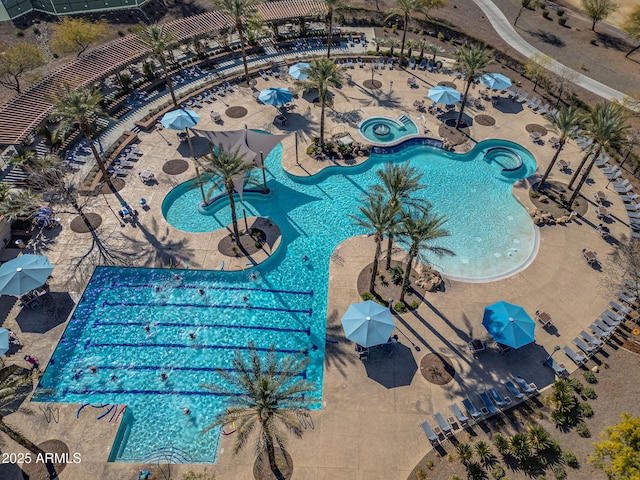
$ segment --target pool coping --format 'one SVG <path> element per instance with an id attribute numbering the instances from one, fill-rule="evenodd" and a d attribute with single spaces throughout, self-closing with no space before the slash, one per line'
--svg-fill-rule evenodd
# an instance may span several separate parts
<path id="1" fill-rule="evenodd" d="M 382 115 L 377 115 L 367 118 L 363 120 L 358 124 L 357 131 L 360 137 L 372 145 L 377 146 L 388 146 L 396 144 L 408 138 L 420 135 L 420 128 L 418 124 L 406 113 L 402 113 L 398 118 L 406 117 L 411 121 L 416 128 L 416 134 L 411 134 L 405 135 L 398 139 L 388 142 L 377 142 L 369 138 L 365 137 L 362 133 L 362 125 L 367 122 L 373 119 L 381 119 L 388 120 L 392 122 L 401 128 L 402 128 L 406 125 L 400 123 L 397 119 L 390 117 Z"/>

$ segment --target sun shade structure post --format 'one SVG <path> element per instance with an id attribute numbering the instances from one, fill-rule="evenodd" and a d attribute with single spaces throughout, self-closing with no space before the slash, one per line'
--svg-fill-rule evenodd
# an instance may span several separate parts
<path id="1" fill-rule="evenodd" d="M 199 189 L 200 189 L 203 201 L 203 204 L 206 204 L 206 198 L 201 177 L 200 170 L 198 166 L 195 167 L 195 168 Z"/>
<path id="2" fill-rule="evenodd" d="M 266 174 L 265 172 L 266 168 L 264 162 L 264 156 L 263 151 L 260 151 L 261 165 L 262 174 L 263 180 L 263 189 L 265 193 L 268 191 L 266 183 Z"/>

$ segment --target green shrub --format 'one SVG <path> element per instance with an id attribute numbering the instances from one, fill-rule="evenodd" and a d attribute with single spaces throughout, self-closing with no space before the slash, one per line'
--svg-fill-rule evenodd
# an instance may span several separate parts
<path id="1" fill-rule="evenodd" d="M 560 426 L 566 425 L 570 423 L 570 418 L 562 412 L 558 410 L 553 410 L 551 414 L 551 418 L 555 425 Z"/>
<path id="2" fill-rule="evenodd" d="M 584 377 L 587 382 L 592 384 L 597 383 L 597 379 L 594 373 L 590 370 L 587 370 L 583 372 Z"/>
<path id="3" fill-rule="evenodd" d="M 552 469 L 556 479 L 562 479 L 566 478 L 567 474 L 565 469 L 564 468 L 561 464 L 555 464 Z"/>
<path id="4" fill-rule="evenodd" d="M 542 13 L 543 18 L 548 19 L 550 15 L 548 11 L 547 10 L 543 10 Z"/>
<path id="5" fill-rule="evenodd" d="M 386 33 L 387 32 L 387 28 L 388 27 L 384 26 L 382 27 L 382 31 Z"/>
<path id="6" fill-rule="evenodd" d="M 394 24 L 392 27 L 392 33 L 397 34 L 397 24 Z"/>
<path id="7" fill-rule="evenodd" d="M 425 463 L 425 467 L 430 470 L 433 470 L 435 466 L 434 462 L 431 460 L 427 460 Z"/>
<path id="8" fill-rule="evenodd" d="M 399 301 L 394 304 L 394 310 L 400 313 L 404 313 L 407 312 L 407 307 L 405 303 L 400 301 Z"/>
<path id="9" fill-rule="evenodd" d="M 453 38 L 452 37 L 449 41 L 450 46 L 451 45 L 455 45 L 456 43 L 455 39 Z"/>
<path id="10" fill-rule="evenodd" d="M 442 42 L 443 41 L 445 40 L 445 36 L 442 32 L 438 32 L 437 36 L 438 40 Z"/>
<path id="11" fill-rule="evenodd" d="M 495 465 L 491 472 L 492 475 L 494 479 L 499 480 L 504 479 L 505 475 L 506 475 L 504 469 L 501 464 L 496 464 L 498 465 Z"/>
<path id="12" fill-rule="evenodd" d="M 559 17 L 558 20 L 558 24 L 562 26 L 565 26 L 567 22 L 567 17 Z"/>
<path id="13" fill-rule="evenodd" d="M 365 301 L 369 300 L 373 300 L 374 298 L 373 294 L 370 292 L 365 292 L 361 294 L 361 298 Z"/>
<path id="14" fill-rule="evenodd" d="M 15 33 L 16 35 L 16 36 L 20 37 L 24 36 L 24 32 L 20 29 L 17 29 Z"/>
<path id="15" fill-rule="evenodd" d="M 419 305 L 417 301 L 416 302 L 415 300 L 411 302 L 410 307 L 413 310 L 417 309 Z"/>
<path id="16" fill-rule="evenodd" d="M 420 468 L 415 471 L 415 476 L 417 480 L 428 480 L 427 474 Z"/>
<path id="17" fill-rule="evenodd" d="M 581 393 L 584 387 L 584 385 L 577 379 L 572 378 L 568 380 L 569 383 L 571 387 L 577 394 Z"/>
<path id="18" fill-rule="evenodd" d="M 563 463 L 573 468 L 577 468 L 578 466 L 578 461 L 574 453 L 570 451 L 566 450 L 568 451 L 562 451 L 560 457 Z"/>
<path id="19" fill-rule="evenodd" d="M 561 17 L 562 16 L 564 15 L 565 11 L 563 8 L 558 8 L 557 11 L 557 15 Z"/>
<path id="20" fill-rule="evenodd" d="M 594 414 L 593 409 L 589 403 L 584 402 L 580 402 L 578 405 L 577 410 L 578 410 L 578 414 L 583 417 L 588 418 L 592 417 Z"/>
<path id="21" fill-rule="evenodd" d="M 590 437 L 590 431 L 588 427 L 584 422 L 580 421 L 576 425 L 575 429 L 579 436 L 586 438 Z"/>
<path id="22" fill-rule="evenodd" d="M 594 389 L 590 387 L 586 386 L 583 390 L 583 394 L 589 399 L 593 399 L 597 398 L 597 395 Z"/>
<path id="23" fill-rule="evenodd" d="M 39 28 L 34 26 L 33 28 L 33 32 L 35 35 L 39 35 L 41 32 Z"/>
<path id="24" fill-rule="evenodd" d="M 530 198 L 539 198 L 541 196 L 538 192 L 532 191 L 530 193 Z"/>

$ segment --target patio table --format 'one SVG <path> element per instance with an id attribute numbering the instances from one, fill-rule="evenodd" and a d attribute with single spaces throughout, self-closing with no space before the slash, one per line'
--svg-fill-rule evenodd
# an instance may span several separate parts
<path id="1" fill-rule="evenodd" d="M 593 251 L 589 251 L 585 249 L 582 253 L 583 253 L 583 257 L 588 263 L 592 263 L 597 260 L 597 252 Z"/>
<path id="2" fill-rule="evenodd" d="M 610 211 L 606 207 L 602 206 L 600 206 L 596 208 L 596 211 L 598 218 L 602 218 L 607 217 L 610 215 Z"/>
<path id="3" fill-rule="evenodd" d="M 601 203 L 607 198 L 607 194 L 605 192 L 601 191 L 598 191 L 594 193 L 594 197 L 598 203 Z"/>
<path id="4" fill-rule="evenodd" d="M 552 320 L 552 319 L 551 315 L 546 312 L 542 311 L 537 311 L 535 317 L 538 322 L 544 327 L 545 327 L 551 324 Z"/>

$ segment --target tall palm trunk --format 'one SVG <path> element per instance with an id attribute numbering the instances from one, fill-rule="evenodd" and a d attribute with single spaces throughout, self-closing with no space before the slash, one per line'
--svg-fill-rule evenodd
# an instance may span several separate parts
<path id="1" fill-rule="evenodd" d="M 586 169 L 574 191 L 570 199 L 568 204 L 570 209 L 571 208 L 587 178 L 588 178 L 591 171 L 596 160 L 597 160 L 601 150 L 601 147 L 599 147 L 594 155 L 592 159 L 586 168 Z"/>
<path id="2" fill-rule="evenodd" d="M 241 23 L 236 24 L 236 29 L 240 37 L 240 43 L 242 55 L 244 69 L 245 75 L 245 80 L 248 87 L 250 84 L 250 79 L 247 60 L 246 58 L 245 39 L 244 32 L 244 28 Z"/>
<path id="3" fill-rule="evenodd" d="M 321 111 L 320 128 L 320 146 L 324 151 L 324 144 L 325 122 L 325 106 L 326 100 L 325 95 L 319 92 L 320 94 Z"/>
<path id="4" fill-rule="evenodd" d="M 458 117 L 456 121 L 455 128 L 458 129 L 461 122 L 465 106 L 468 93 L 471 83 L 473 80 L 472 78 L 471 81 L 467 81 L 465 91 L 461 101 L 461 106 L 460 111 Z"/>
<path id="5" fill-rule="evenodd" d="M 537 191 L 541 190 L 549 175 L 552 169 L 556 162 L 562 148 L 566 142 L 566 140 L 563 136 L 559 141 L 558 148 L 551 161 L 544 174 L 537 187 Z"/>
<path id="6" fill-rule="evenodd" d="M 331 49 L 333 37 L 333 12 L 331 9 L 328 13 L 329 25 L 328 39 L 327 56 L 328 60 L 330 57 Z"/>
<path id="7" fill-rule="evenodd" d="M 89 231 L 93 231 L 93 227 L 90 221 L 83 210 L 78 203 L 76 197 L 72 197 L 71 202 L 72 205 L 78 214 L 82 219 L 89 230 Z"/>
<path id="8" fill-rule="evenodd" d="M 391 262 L 393 241 L 394 235 L 392 231 L 388 231 L 387 235 L 388 241 L 387 245 L 386 264 L 386 269 L 389 270 L 391 269 Z"/>
<path id="9" fill-rule="evenodd" d="M 227 191 L 229 198 L 232 220 L 233 232 L 236 243 L 240 244 L 239 232 L 237 219 L 236 212 L 234 194 L 234 187 L 232 182 L 231 185 L 226 185 Z"/>
<path id="10" fill-rule="evenodd" d="M 161 65 L 162 65 L 165 82 L 170 92 L 173 104 L 177 109 L 178 105 L 177 100 L 175 94 L 172 81 L 167 68 L 166 61 L 162 56 L 161 61 Z"/>
<path id="11" fill-rule="evenodd" d="M 94 156 L 98 167 L 102 174 L 106 182 L 112 190 L 116 190 L 111 180 L 110 175 L 101 157 L 94 144 L 93 145 L 93 140 L 88 128 L 86 124 L 80 124 L 79 127 L 84 136 L 87 141 Z"/>
<path id="12" fill-rule="evenodd" d="M 276 479 L 281 480 L 285 480 L 284 476 L 277 466 L 275 455 L 275 450 L 273 442 L 269 435 L 265 435 L 265 444 L 269 461 L 270 468 Z"/>
<path id="13" fill-rule="evenodd" d="M 370 286 L 369 291 L 374 294 L 375 291 L 375 282 L 378 272 L 378 263 L 381 251 L 381 247 L 382 239 L 379 235 L 376 235 L 375 238 L 376 247 L 374 259 L 372 269 L 372 274 L 370 282 Z"/>
<path id="14" fill-rule="evenodd" d="M 589 158 L 590 153 L 587 153 L 583 158 L 581 162 L 575 171 L 568 186 L 569 189 L 572 189 L 573 185 L 577 179 L 580 174 L 580 172 Z M 600 152 L 600 148 L 599 146 L 597 150 L 594 154 L 594 160 L 596 159 Z"/>
<path id="15" fill-rule="evenodd" d="M 403 280 L 400 297 L 399 301 L 404 303 L 405 295 L 409 287 L 410 283 L 410 277 L 413 265 L 413 262 L 417 254 L 416 248 L 413 245 L 409 250 L 409 257 L 406 269 Z"/>
<path id="16" fill-rule="evenodd" d="M 405 13 L 404 18 L 404 23 L 403 34 L 401 44 L 401 49 L 400 53 L 399 64 L 400 68 L 403 68 L 404 50 L 406 37 L 407 29 L 408 29 L 409 15 L 406 11 Z"/>
<path id="17" fill-rule="evenodd" d="M 45 456 L 45 452 L 35 444 L 25 437 L 8 426 L 3 420 L 0 414 L 0 431 L 2 432 L 15 442 L 23 447 L 36 456 L 41 456 L 44 460 Z M 46 461 L 47 471 L 50 479 L 57 478 L 57 473 L 55 467 L 51 461 Z M 36 458 L 32 458 L 32 462 L 36 463 Z"/>

